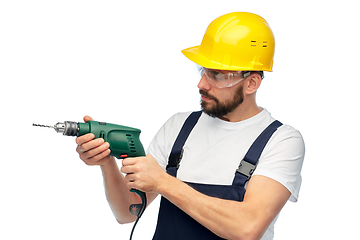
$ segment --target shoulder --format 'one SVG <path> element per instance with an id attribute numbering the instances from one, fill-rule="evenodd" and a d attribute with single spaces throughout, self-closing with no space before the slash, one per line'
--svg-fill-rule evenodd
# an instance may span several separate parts
<path id="1" fill-rule="evenodd" d="M 276 145 L 283 144 L 287 145 L 289 147 L 293 146 L 298 148 L 303 151 L 305 150 L 305 145 L 302 134 L 301 135 L 300 131 L 287 124 L 283 124 L 274 134 L 272 142 L 272 145 Z"/>
<path id="2" fill-rule="evenodd" d="M 183 124 L 184 122 L 192 112 L 190 111 L 186 112 L 179 112 L 170 117 L 165 124 L 165 125 L 168 124 Z"/>
<path id="3" fill-rule="evenodd" d="M 179 112 L 170 117 L 164 124 L 160 130 L 166 132 L 167 134 L 171 134 L 172 133 L 177 134 L 180 130 L 186 120 L 192 112 Z"/>
<path id="4" fill-rule="evenodd" d="M 269 141 L 268 144 L 264 150 L 263 158 L 276 157 L 273 159 L 279 159 L 283 158 L 292 159 L 294 158 L 303 160 L 305 152 L 305 144 L 303 138 L 301 134 L 298 130 L 287 124 L 284 124 L 278 128 L 278 129 L 273 135 Z"/>
<path id="5" fill-rule="evenodd" d="M 265 148 L 259 160 L 258 167 L 253 174 L 259 175 L 263 175 L 273 179 L 283 184 L 292 194 L 291 201 L 295 201 L 297 200 L 301 183 L 301 173 L 305 152 L 305 144 L 301 133 L 290 125 L 284 124 L 275 132 Z"/>

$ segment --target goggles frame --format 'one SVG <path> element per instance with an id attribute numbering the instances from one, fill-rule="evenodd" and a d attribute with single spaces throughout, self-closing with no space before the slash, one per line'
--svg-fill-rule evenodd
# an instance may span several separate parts
<path id="1" fill-rule="evenodd" d="M 196 68 L 201 78 L 205 73 L 207 81 L 210 85 L 214 87 L 221 88 L 231 87 L 239 83 L 249 76 L 250 76 L 251 72 L 249 71 L 232 71 L 218 70 L 206 68 L 196 64 Z"/>

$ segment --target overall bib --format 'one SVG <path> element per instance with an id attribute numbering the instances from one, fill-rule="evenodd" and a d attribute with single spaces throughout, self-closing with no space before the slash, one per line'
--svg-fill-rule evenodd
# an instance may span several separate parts
<path id="1" fill-rule="evenodd" d="M 245 183 L 249 180 L 255 169 L 259 158 L 265 146 L 272 135 L 282 124 L 278 121 L 274 121 L 262 132 L 251 146 L 235 173 L 234 179 L 231 185 L 220 185 L 204 184 L 184 182 L 196 190 L 206 195 L 227 200 L 239 201 L 243 201 L 245 190 Z M 222 239 L 200 224 L 180 209 L 162 196 L 161 201 L 157 225 L 153 240 L 200 240 L 198 239 L 215 240 Z M 168 173 L 176 178 L 183 151 L 183 147 L 190 133 L 203 112 L 200 111 L 191 113 L 184 123 L 176 140 L 173 146 L 166 169 Z"/>

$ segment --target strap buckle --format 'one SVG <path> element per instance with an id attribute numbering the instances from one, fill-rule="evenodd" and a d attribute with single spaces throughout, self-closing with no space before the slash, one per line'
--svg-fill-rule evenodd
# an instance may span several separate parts
<path id="1" fill-rule="evenodd" d="M 247 177 L 248 179 L 246 180 L 249 180 L 254 172 L 256 168 L 257 165 L 254 165 L 248 162 L 243 159 L 240 163 L 240 164 L 237 170 L 236 171 L 241 174 Z"/>
<path id="2" fill-rule="evenodd" d="M 183 156 L 184 149 L 182 148 L 180 153 L 178 154 L 171 154 L 169 157 L 169 161 L 167 166 L 166 167 L 167 170 L 169 167 L 176 167 L 176 169 L 178 169 L 180 165 L 181 160 Z"/>

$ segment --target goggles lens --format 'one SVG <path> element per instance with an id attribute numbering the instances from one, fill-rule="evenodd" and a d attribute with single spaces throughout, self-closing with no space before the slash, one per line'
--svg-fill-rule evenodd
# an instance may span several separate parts
<path id="1" fill-rule="evenodd" d="M 210 69 L 203 67 L 199 65 L 196 65 L 196 68 L 201 77 L 205 74 L 206 78 L 210 85 L 219 88 L 231 87 L 239 83 L 243 80 L 248 76 L 251 74 L 248 74 L 247 76 L 247 72 L 239 71 L 232 71 L 218 70 Z"/>

